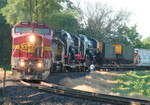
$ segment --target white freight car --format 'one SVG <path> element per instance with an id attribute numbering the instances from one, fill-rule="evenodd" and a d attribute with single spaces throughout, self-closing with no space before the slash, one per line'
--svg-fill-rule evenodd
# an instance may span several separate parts
<path id="1" fill-rule="evenodd" d="M 134 64 L 136 64 L 138 66 L 144 66 L 148 67 L 149 66 L 150 68 L 150 50 L 148 49 L 135 49 L 135 53 Z"/>

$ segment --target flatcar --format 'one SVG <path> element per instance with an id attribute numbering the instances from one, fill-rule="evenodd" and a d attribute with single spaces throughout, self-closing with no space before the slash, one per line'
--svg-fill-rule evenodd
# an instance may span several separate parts
<path id="1" fill-rule="evenodd" d="M 43 80 L 47 78 L 49 76 L 51 64 L 51 50 L 50 52 L 51 46 L 52 32 L 51 27 L 50 27 L 44 23 L 26 22 L 21 22 L 18 24 L 14 25 L 14 26 L 12 29 L 12 40 L 13 38 L 12 44 L 12 48 L 11 67 L 13 75 L 17 78 L 37 80 Z"/>

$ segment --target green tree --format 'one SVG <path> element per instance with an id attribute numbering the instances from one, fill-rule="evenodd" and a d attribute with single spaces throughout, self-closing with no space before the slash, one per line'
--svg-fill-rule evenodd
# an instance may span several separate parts
<path id="1" fill-rule="evenodd" d="M 76 18 L 78 14 L 75 6 L 73 6 L 72 2 L 69 1 L 71 0 L 8 0 L 8 4 L 1 10 L 2 14 L 6 17 L 7 24 L 8 23 L 11 25 L 13 25 L 22 21 L 42 22 L 46 23 L 52 27 L 56 29 L 57 28 L 61 28 L 65 29 L 70 32 L 77 32 L 79 22 L 78 24 L 78 22 L 77 18 Z M 66 6 L 65 8 L 60 4 L 62 3 Z"/>
<path id="2" fill-rule="evenodd" d="M 11 30 L 10 26 L 12 26 L 22 21 L 42 22 L 44 22 L 48 24 L 48 25 L 58 29 L 62 28 L 70 32 L 77 32 L 78 26 L 78 19 L 77 21 L 78 15 L 77 17 L 78 14 L 75 7 L 70 0 L 0 0 L 0 25 L 3 27 L 0 27 L 0 64 L 10 64 L 11 48 Z"/>
<path id="3" fill-rule="evenodd" d="M 10 63 L 11 47 L 11 32 L 10 34 L 11 30 L 11 29 L 9 25 L 7 24 L 6 23 L 5 17 L 0 13 L 0 27 L 1 25 L 0 30 L 0 65 L 5 65 L 3 64 L 7 65 L 11 64 Z M 0 9 L 6 6 L 7 4 L 7 0 L 1 0 L 0 3 Z"/>
<path id="4" fill-rule="evenodd" d="M 135 25 L 131 27 L 126 26 L 126 24 L 123 25 L 123 26 L 119 28 L 115 36 L 116 37 L 111 38 L 114 39 L 111 41 L 114 41 L 122 43 L 126 45 L 130 45 L 135 47 L 139 47 L 137 46 L 140 42 L 141 44 L 141 38 L 142 38 L 140 34 L 138 33 L 136 28 L 138 27 Z"/>
<path id="5" fill-rule="evenodd" d="M 79 24 L 77 18 L 74 17 L 77 16 L 78 13 L 76 12 L 71 12 L 67 10 L 65 10 L 65 11 L 57 13 L 58 14 L 53 15 L 52 20 L 50 24 L 52 24 L 53 28 L 56 29 L 63 29 L 69 32 L 76 33 L 77 33 L 77 32 L 79 28 Z"/>
<path id="6" fill-rule="evenodd" d="M 113 41 L 117 41 L 118 42 L 126 44 L 124 45 L 129 45 L 134 47 L 134 48 L 149 49 L 150 49 L 150 37 L 147 38 L 142 41 L 141 38 L 142 40 L 142 36 L 138 33 L 136 27 L 137 29 L 136 23 L 134 26 L 130 27 L 129 27 L 124 24 L 123 26 L 119 28 L 118 33 L 116 36 L 117 37 L 113 39 Z"/>
<path id="7" fill-rule="evenodd" d="M 142 48 L 146 49 L 150 49 L 150 36 L 146 38 L 141 42 L 142 44 Z"/>
<path id="8" fill-rule="evenodd" d="M 143 42 L 148 43 L 150 43 L 150 36 L 146 38 L 143 40 Z"/>
<path id="9" fill-rule="evenodd" d="M 54 0 L 8 0 L 8 4 L 0 11 L 2 12 L 3 16 L 6 16 L 7 23 L 10 23 L 8 24 L 13 25 L 20 22 L 21 21 L 31 21 L 35 22 L 33 21 L 40 22 L 47 22 L 55 12 L 57 12 L 62 9 L 62 6 L 60 4 L 61 0 L 56 0 L 58 1 Z"/>
<path id="10" fill-rule="evenodd" d="M 124 10 L 116 11 L 111 7 L 106 4 L 99 3 L 96 3 L 92 4 L 88 4 L 85 6 L 87 7 L 82 10 L 83 15 L 83 19 L 84 25 L 83 30 L 80 31 L 84 33 L 82 34 L 86 34 L 96 38 L 100 40 L 109 41 L 111 41 L 113 37 L 115 37 L 116 34 L 118 29 L 119 28 L 127 21 L 130 15 L 130 13 Z"/>
<path id="11" fill-rule="evenodd" d="M 0 9 L 6 6 L 7 4 L 7 0 L 1 0 L 0 3 Z"/>

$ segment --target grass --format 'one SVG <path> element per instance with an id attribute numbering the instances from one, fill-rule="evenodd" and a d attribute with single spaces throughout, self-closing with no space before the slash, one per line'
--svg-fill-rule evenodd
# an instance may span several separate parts
<path id="1" fill-rule="evenodd" d="M 122 96 L 126 96 L 127 95 L 132 96 L 138 94 L 143 95 L 147 97 L 150 97 L 150 71 L 146 70 L 148 71 L 139 71 L 141 72 L 133 71 L 129 72 L 124 75 L 120 77 L 116 78 L 117 84 L 118 87 L 113 89 L 113 92 L 119 92 Z"/>
<path id="2" fill-rule="evenodd" d="M 9 70 L 6 70 L 6 73 L 11 73 L 13 71 Z M 4 73 L 4 71 L 0 71 L 0 73 Z"/>

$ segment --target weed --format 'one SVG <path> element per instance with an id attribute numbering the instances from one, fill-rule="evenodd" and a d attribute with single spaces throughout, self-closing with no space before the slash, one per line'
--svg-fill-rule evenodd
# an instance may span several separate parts
<path id="1" fill-rule="evenodd" d="M 132 71 L 127 73 L 125 73 L 127 74 L 120 77 L 121 78 L 116 78 L 117 83 L 118 87 L 115 89 L 113 89 L 113 92 L 120 92 L 121 95 L 132 95 L 138 93 L 136 94 L 141 94 L 146 96 L 149 97 L 150 97 L 150 86 L 148 84 L 150 81 L 150 71 L 142 71 L 138 72 L 136 71 Z"/>

